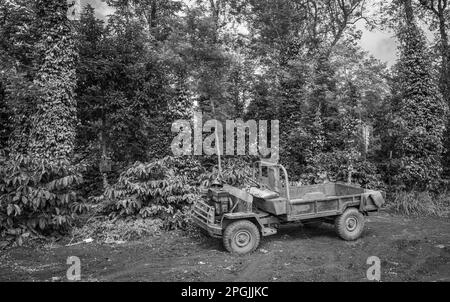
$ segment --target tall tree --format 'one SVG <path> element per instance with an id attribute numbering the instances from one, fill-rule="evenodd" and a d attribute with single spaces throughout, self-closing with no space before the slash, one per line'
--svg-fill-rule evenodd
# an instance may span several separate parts
<path id="1" fill-rule="evenodd" d="M 420 3 L 425 10 L 432 16 L 431 29 L 438 29 L 439 43 L 439 50 L 441 59 L 440 82 L 441 92 L 448 105 L 450 106 L 450 46 L 448 33 L 450 26 L 450 2 L 447 0 L 420 0 Z M 445 141 L 446 151 L 444 154 L 444 171 L 447 176 L 450 176 L 450 116 L 448 116 L 447 124 L 446 143 Z"/>
<path id="2" fill-rule="evenodd" d="M 6 147 L 13 153 L 24 153 L 28 148 L 28 136 L 30 125 L 30 116 L 33 110 L 37 96 L 33 81 L 36 73 L 35 60 L 37 53 L 35 49 L 36 42 L 39 38 L 39 28 L 36 21 L 36 7 L 34 2 L 20 0 L 12 1 L 0 0 L 0 104 L 2 115 L 0 130 L 3 141 L 2 147 Z"/>
<path id="3" fill-rule="evenodd" d="M 96 19 L 93 9 L 88 6 L 84 8 L 81 18 L 78 35 L 80 56 L 80 63 L 77 68 L 79 111 L 81 125 L 79 132 L 80 151 L 91 159 L 91 163 L 96 165 L 100 158 L 110 158 L 118 166 L 139 160 L 145 161 L 166 156 L 170 151 L 171 128 L 170 124 L 181 117 L 183 109 L 178 103 L 184 102 L 187 97 L 181 78 L 185 72 L 175 51 L 179 44 L 168 30 L 176 30 L 178 20 L 159 19 L 176 13 L 177 6 L 171 6 L 173 11 L 163 11 L 164 5 L 160 5 L 152 22 L 155 26 L 154 31 L 149 32 L 146 19 L 141 17 L 141 11 L 135 7 L 139 4 L 142 9 L 149 9 L 145 4 L 152 5 L 152 1 L 113 1 L 116 11 L 109 18 L 106 26 Z M 165 32 L 166 38 L 159 34 L 160 30 Z"/>
<path id="4" fill-rule="evenodd" d="M 72 27 L 67 17 L 68 4 L 64 1 L 54 0 L 49 1 L 37 0 L 37 17 L 42 33 L 40 40 L 37 46 L 38 52 L 42 53 L 42 57 L 38 62 L 39 67 L 35 81 L 40 91 L 40 96 L 37 102 L 36 111 L 32 117 L 32 124 L 29 151 L 34 157 L 52 160 L 61 159 L 69 160 L 73 153 L 76 131 L 76 103 L 74 93 L 76 82 L 75 65 L 77 57 L 73 35 Z"/>
<path id="5" fill-rule="evenodd" d="M 398 89 L 397 101 L 394 106 L 393 128 L 396 132 L 393 147 L 394 165 L 397 169 L 395 180 L 408 189 L 425 189 L 432 185 L 434 181 L 440 179 L 442 170 L 441 156 L 443 151 L 443 136 L 445 128 L 445 117 L 447 104 L 443 100 L 438 88 L 433 79 L 431 72 L 431 62 L 424 35 L 417 24 L 411 0 L 400 0 L 399 5 L 400 15 L 402 21 L 398 30 L 398 36 L 400 43 L 400 58 L 396 68 L 395 89 Z"/>
<path id="6" fill-rule="evenodd" d="M 450 105 L 450 47 L 448 34 L 449 26 L 450 8 L 450 4 L 448 0 L 420 0 L 422 7 L 426 9 L 433 17 L 431 25 L 432 28 L 437 28 L 439 33 L 439 46 L 442 63 L 441 64 L 441 89 L 442 93 L 446 99 L 446 100 Z"/>

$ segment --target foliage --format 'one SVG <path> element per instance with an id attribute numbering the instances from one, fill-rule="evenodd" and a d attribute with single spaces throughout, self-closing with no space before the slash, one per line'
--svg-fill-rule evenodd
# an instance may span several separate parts
<path id="1" fill-rule="evenodd" d="M 384 26 L 396 30 L 400 44 L 400 60 L 390 69 L 361 48 L 360 23 L 372 24 L 367 1 L 227 0 L 105 0 L 114 12 L 100 21 L 92 5 L 84 5 L 79 22 L 69 22 L 66 17 L 67 4 L 63 1 L 26 0 L 0 1 L 0 152 L 6 154 L 30 154 L 34 157 L 19 165 L 17 157 L 2 160 L 3 179 L 14 178 L 13 165 L 25 173 L 38 173 L 34 166 L 42 160 L 50 171 L 64 159 L 63 176 L 50 172 L 53 178 L 79 174 L 68 162 L 86 165 L 83 176 L 86 181 L 78 193 L 93 201 L 102 193 L 98 214 L 108 216 L 91 225 L 101 233 L 111 231 L 119 237 L 139 232 L 146 222 L 161 220 L 164 228 L 185 227 L 190 204 L 199 196 L 200 187 L 209 185 L 219 177 L 216 157 L 187 158 L 168 158 L 172 138 L 171 123 L 178 119 L 191 120 L 194 109 L 202 111 L 205 119 L 279 120 L 280 124 L 280 156 L 293 180 L 305 183 L 320 183 L 326 181 L 350 181 L 368 188 L 408 191 L 412 189 L 438 191 L 442 189 L 441 172 L 448 166 L 450 137 L 443 131 L 450 118 L 443 98 L 448 100 L 448 20 L 449 9 L 447 1 L 395 0 L 381 3 L 381 11 L 374 12 Z M 253 158 L 223 157 L 222 181 L 237 186 L 246 184 Z M 2 231 L 12 228 L 3 223 L 16 214 L 16 203 L 23 215 L 22 201 L 2 204 Z M 415 19 L 423 20 L 437 36 L 436 45 L 429 45 Z M 30 207 L 26 215 L 32 217 L 43 215 L 40 207 Z M 10 184 L 6 188 L 11 196 L 22 187 Z M 47 233 L 59 228 L 55 223 L 39 233 Z M 73 191 L 77 184 L 75 180 L 63 190 Z M 27 223 L 18 220 L 13 220 L 13 229 Z M 67 211 L 69 217 L 73 214 L 70 208 L 54 205 Z M 118 219 L 119 229 L 112 227 L 113 219 Z M 401 199 L 414 204 L 414 197 Z M 48 204 L 55 199 L 43 197 Z M 32 185 L 45 187 L 44 182 Z"/>
<path id="2" fill-rule="evenodd" d="M 38 58 L 39 68 L 36 75 L 35 82 L 40 92 L 40 96 L 36 103 L 36 110 L 31 118 L 30 140 L 29 151 L 33 156 L 52 160 L 59 159 L 69 160 L 72 155 L 75 141 L 76 109 L 74 90 L 76 83 L 75 64 L 77 55 L 70 25 L 67 19 L 67 3 L 56 0 L 50 1 L 37 1 L 37 16 L 42 33 L 39 41 L 36 46 L 38 52 L 42 52 L 42 58 Z"/>
<path id="3" fill-rule="evenodd" d="M 35 49 L 36 42 L 39 38 L 39 31 L 36 22 L 36 10 L 33 2 L 21 0 L 13 2 L 9 1 L 0 1 L 0 100 L 2 116 L 0 124 L 0 132 L 5 141 L 2 145 L 4 151 L 11 151 L 14 153 L 21 153 L 26 152 L 29 142 L 30 117 L 35 107 L 35 101 L 39 94 L 33 81 L 36 72 L 34 64 L 38 54 Z"/>
<path id="4" fill-rule="evenodd" d="M 168 157 L 149 163 L 137 163 L 121 174 L 117 183 L 106 189 L 100 199 L 101 205 L 98 211 L 111 217 L 131 217 L 149 219 L 161 219 L 165 229 L 185 228 L 189 218 L 188 214 L 194 201 L 200 198 L 201 187 L 208 187 L 219 175 L 216 167 L 211 167 L 211 170 L 205 170 L 199 161 L 192 158 L 179 158 Z M 249 166 L 245 160 L 229 158 L 223 161 L 222 179 L 224 183 L 237 186 L 245 184 L 247 178 L 251 176 Z"/>
<path id="5" fill-rule="evenodd" d="M 441 156 L 444 150 L 443 139 L 446 123 L 447 105 L 443 100 L 430 72 L 431 66 L 424 35 L 415 22 L 410 5 L 410 1 L 404 1 L 404 24 L 399 28 L 400 48 L 400 59 L 396 67 L 395 81 L 393 88 L 397 97 L 394 101 L 392 115 L 388 117 L 392 120 L 391 130 L 388 134 L 392 139 L 390 148 L 393 153 L 393 159 L 392 164 L 395 171 L 393 182 L 402 188 L 421 190 L 429 189 L 433 183 L 441 178 L 442 170 Z"/>
<path id="6" fill-rule="evenodd" d="M 1 80 L 0 81 L 0 150 L 6 150 L 8 146 L 8 142 L 9 136 L 12 131 L 12 127 L 11 118 L 12 114 L 9 108 L 6 103 L 5 92 L 5 88 Z"/>
<path id="7" fill-rule="evenodd" d="M 0 229 L 1 235 L 21 236 L 25 234 L 46 235 L 54 233 L 66 233 L 69 229 L 77 215 L 85 211 L 86 207 L 82 199 L 77 195 L 76 188 L 82 183 L 82 179 L 79 168 L 72 166 L 67 162 L 63 160 L 57 162 L 19 155 L 11 159 L 0 158 Z"/>
<path id="8" fill-rule="evenodd" d="M 239 158 L 227 157 L 222 159 L 222 173 L 219 178 L 219 172 L 217 167 L 215 166 L 201 174 L 199 178 L 201 181 L 201 186 L 205 187 L 209 187 L 214 180 L 220 179 L 226 184 L 233 186 L 241 186 L 248 183 L 248 178 L 252 177 L 252 172 L 251 165 L 249 161 L 245 159 Z"/>
<path id="9" fill-rule="evenodd" d="M 183 227 L 188 217 L 187 216 L 190 206 L 198 197 L 199 190 L 193 183 L 194 174 L 195 176 L 201 168 L 199 164 L 194 161 L 188 161 L 186 162 L 176 158 L 167 157 L 147 164 L 137 163 L 121 174 L 117 183 L 106 189 L 104 194 L 101 198 L 102 202 L 102 207 L 100 212 L 108 214 L 111 217 L 126 217 L 133 216 L 143 218 L 162 219 L 164 222 L 164 227 L 169 229 Z"/>
<path id="10" fill-rule="evenodd" d="M 420 0 L 423 9 L 428 13 L 427 16 L 431 15 L 430 29 L 440 33 L 435 35 L 439 37 L 439 42 L 436 46 L 438 50 L 439 55 L 437 59 L 440 72 L 440 85 L 441 93 L 448 106 L 450 107 L 450 44 L 449 39 L 450 17 L 450 3 L 446 0 L 431 1 L 427 0 Z M 444 172 L 444 176 L 450 178 L 450 113 L 447 116 L 447 127 L 445 135 L 446 139 L 445 144 L 446 151 L 444 153 L 443 164 Z"/>
<path id="11" fill-rule="evenodd" d="M 428 192 L 419 192 L 413 191 L 409 192 L 398 192 L 392 195 L 387 207 L 401 214 L 415 216 L 428 216 L 447 217 L 450 212 L 450 196 L 448 194 L 435 194 Z"/>
<path id="12" fill-rule="evenodd" d="M 96 18 L 94 9 L 88 5 L 84 8 L 77 29 L 78 50 L 80 54 L 80 62 L 77 66 L 77 84 L 78 114 L 80 121 L 78 129 L 77 150 L 84 157 L 89 157 L 90 164 L 98 168 L 102 160 L 109 159 L 114 163 L 113 168 L 115 173 L 120 168 L 136 161 L 148 161 L 166 156 L 170 150 L 170 123 L 180 118 L 178 114 L 179 108 L 172 110 L 171 105 L 184 99 L 185 90 L 177 83 L 178 77 L 169 65 L 165 50 L 165 41 L 168 28 L 163 29 L 158 27 L 151 31 L 161 40 L 157 42 L 149 32 L 144 16 L 140 15 L 146 10 L 129 11 L 124 2 L 116 1 L 117 9 L 106 24 Z M 160 18 L 166 18 L 177 10 L 176 6 L 158 6 L 155 17 L 151 22 L 161 23 Z M 173 9 L 162 14 L 161 9 Z M 160 29 L 166 33 L 155 33 Z M 122 22 L 125 18 L 129 22 Z"/>
<path id="13" fill-rule="evenodd" d="M 306 184 L 319 184 L 325 181 L 340 182 L 348 182 L 350 174 L 351 176 L 351 182 L 359 185 L 365 188 L 370 189 L 386 190 L 386 186 L 382 180 L 381 172 L 375 164 L 369 161 L 360 158 L 357 160 L 349 160 L 349 154 L 344 151 L 336 151 L 332 153 L 319 153 L 311 159 L 311 162 L 304 169 L 300 179 Z"/>

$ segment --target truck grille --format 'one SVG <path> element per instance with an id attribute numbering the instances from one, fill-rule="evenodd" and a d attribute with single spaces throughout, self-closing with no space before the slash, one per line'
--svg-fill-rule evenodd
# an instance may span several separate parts
<path id="1" fill-rule="evenodd" d="M 201 201 L 197 201 L 194 205 L 192 212 L 192 216 L 196 222 L 198 222 L 202 224 L 214 224 L 215 216 L 215 211 L 214 207 L 208 206 L 205 202 Z"/>

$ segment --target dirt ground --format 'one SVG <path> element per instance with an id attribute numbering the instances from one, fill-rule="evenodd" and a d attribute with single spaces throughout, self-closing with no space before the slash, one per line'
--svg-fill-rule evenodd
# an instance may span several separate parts
<path id="1" fill-rule="evenodd" d="M 251 255 L 241 257 L 231 255 L 224 250 L 219 240 L 177 232 L 165 234 L 161 237 L 114 245 L 87 243 L 68 247 L 61 243 L 43 245 L 38 248 L 20 247 L 0 251 L 0 281 L 66 281 L 67 257 L 76 256 L 81 260 L 81 281 L 222 281 L 226 282 L 267 281 L 367 281 L 366 272 L 370 265 L 366 264 L 368 257 L 377 256 L 381 261 L 381 281 L 450 281 L 450 219 L 420 218 L 407 218 L 386 213 L 381 213 L 368 218 L 365 232 L 362 238 L 355 242 L 346 242 L 339 239 L 335 234 L 333 227 L 325 224 L 319 228 L 311 230 L 296 226 L 287 227 L 281 230 L 278 235 L 263 239 L 259 250 Z"/>

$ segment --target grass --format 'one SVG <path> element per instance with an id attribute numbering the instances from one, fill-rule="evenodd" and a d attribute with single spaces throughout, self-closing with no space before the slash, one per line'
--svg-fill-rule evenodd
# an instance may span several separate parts
<path id="1" fill-rule="evenodd" d="M 99 242 L 104 242 L 106 243 L 120 241 L 130 241 L 137 240 L 143 237 L 151 237 L 159 234 L 162 227 L 162 222 L 158 220 L 146 219 L 132 219 L 124 220 L 120 219 L 112 220 L 101 218 L 87 222 L 83 227 L 77 227 L 72 230 L 72 235 L 76 241 L 82 240 L 87 238 L 91 238 Z"/>
<path id="2" fill-rule="evenodd" d="M 450 192 L 439 194 L 435 194 L 428 192 L 417 192 L 413 191 L 411 192 L 398 192 L 393 195 L 388 203 L 388 208 L 400 214 L 403 214 L 409 216 L 426 216 L 445 217 L 449 217 L 450 211 Z"/>

